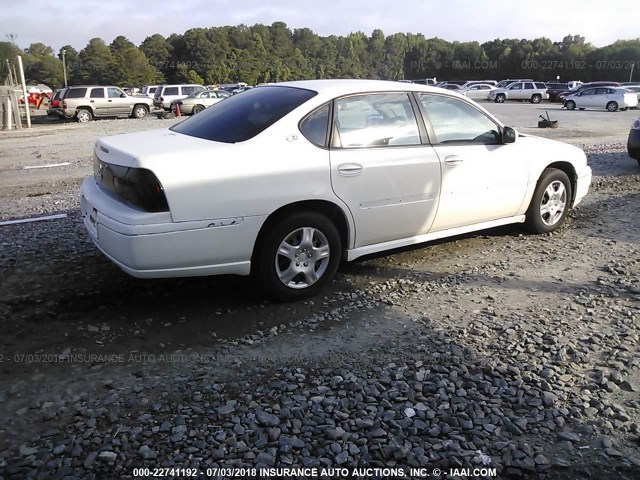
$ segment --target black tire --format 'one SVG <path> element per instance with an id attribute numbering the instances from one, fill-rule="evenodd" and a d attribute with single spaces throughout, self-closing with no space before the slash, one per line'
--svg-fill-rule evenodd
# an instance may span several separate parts
<path id="1" fill-rule="evenodd" d="M 576 106 L 575 102 L 572 100 L 568 100 L 565 105 L 568 111 L 569 110 L 575 110 Z"/>
<path id="2" fill-rule="evenodd" d="M 611 101 L 606 105 L 606 109 L 610 112 L 614 112 L 618 110 L 618 103 L 614 101 Z"/>
<path id="3" fill-rule="evenodd" d="M 144 105 L 138 104 L 133 107 L 132 116 L 133 118 L 142 119 L 146 117 L 148 115 L 149 111 L 148 107 Z"/>
<path id="4" fill-rule="evenodd" d="M 553 168 L 547 168 L 542 173 L 526 214 L 525 226 L 531 233 L 548 233 L 557 230 L 565 220 L 571 205 L 572 191 L 571 183 L 567 175 L 563 171 Z M 558 195 L 558 198 L 554 198 L 549 195 L 549 190 L 555 191 L 554 195 Z M 559 188 L 561 183 L 564 189 Z"/>
<path id="5" fill-rule="evenodd" d="M 586 108 L 583 107 L 579 108 L 580 111 L 584 111 L 585 109 Z"/>
<path id="6" fill-rule="evenodd" d="M 506 99 L 506 96 L 503 94 L 498 94 L 495 99 L 495 103 L 504 103 Z"/>
<path id="7" fill-rule="evenodd" d="M 202 105 L 195 105 L 192 110 L 192 114 L 194 114 L 194 115 L 203 111 L 206 108 Z"/>
<path id="8" fill-rule="evenodd" d="M 82 108 L 77 111 L 75 116 L 78 123 L 85 123 L 89 122 L 93 119 L 93 115 L 91 110 L 87 108 Z"/>
<path id="9" fill-rule="evenodd" d="M 269 296 L 278 301 L 292 301 L 313 296 L 320 292 L 333 278 L 341 261 L 342 249 L 340 236 L 336 227 L 327 217 L 316 212 L 300 211 L 280 218 L 267 227 L 268 231 L 255 246 L 252 270 L 252 274 Z M 289 248 L 291 259 L 280 253 L 285 241 Z M 326 251 L 326 256 L 313 259 L 313 255 L 322 251 Z M 310 238 L 302 239 L 305 233 L 311 233 Z M 308 275 L 317 275 L 317 280 L 310 279 Z M 296 261 L 300 254 L 300 263 Z M 308 258 L 312 260 L 305 263 Z"/>
<path id="10" fill-rule="evenodd" d="M 531 98 L 531 103 L 536 104 L 542 103 L 541 102 L 542 98 L 540 94 L 533 94 Z"/>

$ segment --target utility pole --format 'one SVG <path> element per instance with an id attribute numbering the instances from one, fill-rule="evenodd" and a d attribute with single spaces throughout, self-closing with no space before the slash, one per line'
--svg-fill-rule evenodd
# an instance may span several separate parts
<path id="1" fill-rule="evenodd" d="M 64 82 L 64 86 L 67 87 L 67 74 L 66 70 L 65 49 L 61 49 L 63 68 Z"/>
<path id="2" fill-rule="evenodd" d="M 631 65 L 631 71 L 630 73 L 629 82 L 632 82 L 632 78 L 633 72 L 635 66 L 635 62 L 632 62 Z"/>

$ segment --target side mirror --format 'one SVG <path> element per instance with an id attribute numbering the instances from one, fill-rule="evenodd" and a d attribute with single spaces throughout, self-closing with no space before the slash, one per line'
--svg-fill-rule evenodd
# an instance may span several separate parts
<path id="1" fill-rule="evenodd" d="M 512 127 L 505 126 L 502 131 L 502 143 L 505 144 L 513 143 L 515 142 L 517 137 L 517 133 L 515 129 L 511 128 Z"/>
<path id="2" fill-rule="evenodd" d="M 128 96 L 124 93 L 123 93 L 119 96 L 122 98 L 126 98 Z"/>

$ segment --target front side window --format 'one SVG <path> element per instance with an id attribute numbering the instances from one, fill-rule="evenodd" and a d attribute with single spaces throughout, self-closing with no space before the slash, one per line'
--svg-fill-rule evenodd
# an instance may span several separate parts
<path id="1" fill-rule="evenodd" d="M 522 88 L 522 83 L 515 83 L 509 88 L 512 90 L 521 90 Z"/>
<path id="2" fill-rule="evenodd" d="M 421 144 L 416 118 L 409 97 L 407 93 L 385 93 L 383 94 L 368 94 L 352 96 L 337 100 L 335 108 L 337 140 L 335 145 L 346 148 L 417 145 Z"/>
<path id="3" fill-rule="evenodd" d="M 500 127 L 481 112 L 466 102 L 458 99 L 441 95 L 427 94 L 419 94 L 420 102 L 424 108 L 427 120 L 433 128 L 436 137 L 434 143 L 450 143 L 493 144 L 501 144 Z"/>
<path id="4" fill-rule="evenodd" d="M 327 143 L 329 118 L 330 114 L 330 104 L 326 104 L 311 113 L 300 122 L 300 130 L 308 140 L 317 146 L 325 147 Z"/>
<path id="5" fill-rule="evenodd" d="M 123 93 L 120 89 L 113 87 L 109 87 L 107 90 L 108 97 L 111 98 L 119 98 L 124 92 Z"/>
<path id="6" fill-rule="evenodd" d="M 175 132 L 217 142 L 234 143 L 249 140 L 263 131 L 296 108 L 315 96 L 317 92 L 300 88 L 277 86 L 260 88 L 248 90 L 241 95 L 235 95 L 222 102 L 218 102 L 198 115 L 193 116 L 170 128 Z"/>
<path id="7" fill-rule="evenodd" d="M 105 97 L 104 92 L 104 88 L 94 88 L 91 90 L 90 97 L 93 98 L 103 98 Z"/>

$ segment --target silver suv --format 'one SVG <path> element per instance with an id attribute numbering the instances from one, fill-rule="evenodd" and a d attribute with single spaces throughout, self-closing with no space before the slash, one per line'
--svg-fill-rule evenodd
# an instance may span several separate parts
<path id="1" fill-rule="evenodd" d="M 130 96 L 118 87 L 112 86 L 76 86 L 67 88 L 63 95 L 61 103 L 61 114 L 66 118 L 73 118 L 82 123 L 90 121 L 95 117 L 123 117 L 144 118 L 153 109 L 152 100 L 145 96 Z"/>
<path id="2" fill-rule="evenodd" d="M 202 85 L 190 84 L 176 84 L 172 85 L 158 85 L 154 94 L 153 104 L 158 108 L 162 108 L 166 110 L 170 110 L 172 101 L 182 99 L 192 94 L 206 90 Z"/>

